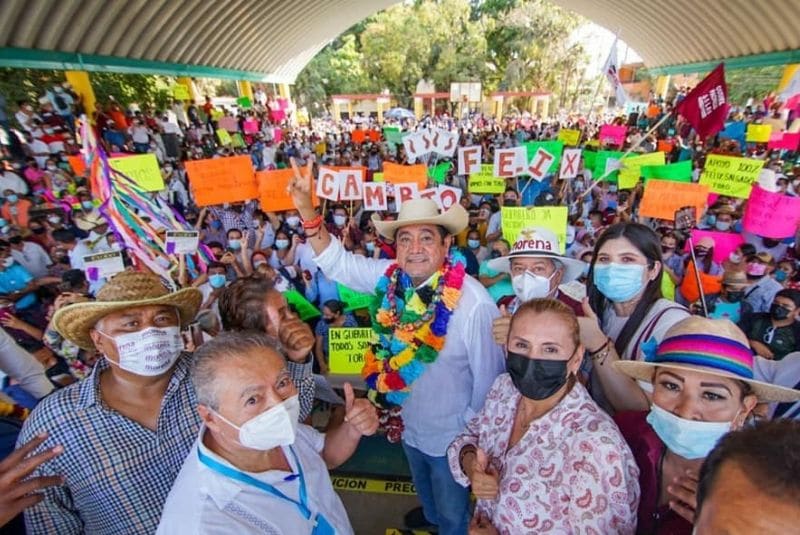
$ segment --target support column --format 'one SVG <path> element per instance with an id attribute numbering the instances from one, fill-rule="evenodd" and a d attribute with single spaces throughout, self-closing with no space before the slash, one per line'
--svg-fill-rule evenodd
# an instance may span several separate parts
<path id="1" fill-rule="evenodd" d="M 353 120 L 353 115 L 352 102 L 353 101 L 349 100 L 347 102 L 347 108 L 350 122 L 351 121 Z"/>
<path id="2" fill-rule="evenodd" d="M 335 98 L 332 103 L 333 107 L 333 116 L 336 122 L 337 121 L 341 121 L 341 110 L 339 100 L 338 102 Z"/>
<path id="3" fill-rule="evenodd" d="M 666 99 L 668 95 L 671 76 L 669 75 L 662 75 L 657 78 L 655 86 L 655 94 L 660 97 Z"/>
<path id="4" fill-rule="evenodd" d="M 424 113 L 424 109 L 423 98 L 414 96 L 414 113 L 417 121 L 421 120 Z"/>
<path id="5" fill-rule="evenodd" d="M 248 97 L 253 104 L 254 102 L 254 96 L 251 84 L 249 81 L 237 81 L 237 86 L 238 92 L 240 97 Z"/>
<path id="6" fill-rule="evenodd" d="M 547 96 L 542 99 L 541 100 L 542 105 L 541 110 L 541 118 L 546 120 L 549 116 L 549 110 L 550 98 L 551 97 Z"/>
<path id="7" fill-rule="evenodd" d="M 494 103 L 495 105 L 495 119 L 499 121 L 503 116 L 503 108 L 504 96 L 495 97 Z"/>
<path id="8" fill-rule="evenodd" d="M 380 97 L 376 99 L 376 109 L 377 121 L 380 125 L 383 121 L 383 105 L 382 100 Z"/>
<path id="9" fill-rule="evenodd" d="M 792 79 L 800 68 L 800 63 L 794 64 L 786 65 L 780 82 L 777 88 L 776 93 L 782 92 L 789 84 Z"/>
<path id="10" fill-rule="evenodd" d="M 191 98 L 191 100 L 200 103 L 199 96 L 197 90 L 193 81 L 190 77 L 178 77 L 177 82 L 188 87 Z"/>
<path id="11" fill-rule="evenodd" d="M 89 77 L 88 72 L 84 71 L 65 71 L 65 76 L 66 80 L 72 87 L 74 91 L 82 97 L 83 105 L 86 111 L 87 117 L 92 118 L 95 108 L 96 98 Z"/>

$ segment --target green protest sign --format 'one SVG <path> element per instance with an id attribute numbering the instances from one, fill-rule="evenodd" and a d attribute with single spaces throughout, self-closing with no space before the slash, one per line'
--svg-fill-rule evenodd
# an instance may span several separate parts
<path id="1" fill-rule="evenodd" d="M 246 146 L 241 134 L 237 132 L 238 133 L 234 133 L 231 137 L 233 147 L 237 148 L 241 148 Z"/>
<path id="2" fill-rule="evenodd" d="M 596 156 L 595 163 L 592 171 L 594 180 L 599 178 L 605 174 L 607 162 L 610 159 L 622 160 L 621 158 L 624 153 L 620 151 L 598 151 Z M 610 173 L 604 180 L 611 182 L 617 182 L 619 173 L 618 170 Z"/>
<path id="3" fill-rule="evenodd" d="M 449 170 L 452 166 L 452 162 L 443 162 L 433 167 L 428 169 L 428 175 L 435 183 L 440 184 L 444 184 L 447 174 Z"/>
<path id="4" fill-rule="evenodd" d="M 294 307 L 301 320 L 305 321 L 308 319 L 320 316 L 321 314 L 319 310 L 302 295 L 297 290 L 292 289 L 283 293 L 288 303 Z"/>
<path id="5" fill-rule="evenodd" d="M 252 107 L 252 103 L 249 97 L 245 96 L 243 96 L 238 98 L 236 102 L 239 106 L 240 107 L 245 109 L 250 108 Z"/>
<path id="6" fill-rule="evenodd" d="M 596 162 L 597 152 L 593 150 L 583 149 L 582 156 L 584 164 L 584 169 L 593 170 Z"/>
<path id="7" fill-rule="evenodd" d="M 641 167 L 641 172 L 646 184 L 648 179 L 658 179 L 679 182 L 691 182 L 692 174 L 692 160 L 685 161 L 672 164 L 651 166 L 647 165 Z"/>
<path id="8" fill-rule="evenodd" d="M 357 292 L 346 287 L 339 283 L 337 283 L 337 287 L 340 298 L 345 304 L 345 311 L 348 312 L 361 309 L 368 308 L 372 302 L 374 297 L 373 295 L 364 293 Z"/>
<path id="9" fill-rule="evenodd" d="M 663 152 L 654 152 L 638 155 L 630 155 L 624 158 L 622 162 L 622 168 L 619 172 L 618 180 L 620 189 L 633 189 L 639 181 L 641 174 L 641 167 L 647 165 L 663 165 L 665 162 L 665 156 Z"/>
<path id="10" fill-rule="evenodd" d="M 529 164 L 540 147 L 553 156 L 553 160 L 548 171 L 550 173 L 556 173 L 559 169 L 564 145 L 564 141 L 555 140 L 551 141 L 532 141 L 523 143 L 526 149 L 528 162 Z"/>
<path id="11" fill-rule="evenodd" d="M 541 227 L 549 229 L 558 237 L 560 251 L 552 251 L 561 254 L 565 251 L 568 209 L 565 205 L 558 207 L 501 207 L 501 226 L 504 238 L 513 245 L 520 237 L 520 232 L 530 227 Z M 528 239 L 537 239 L 534 235 Z"/>
<path id="12" fill-rule="evenodd" d="M 217 128 L 216 132 L 218 139 L 221 145 L 232 145 L 232 139 L 230 135 L 226 130 L 222 128 Z"/>
<path id="13" fill-rule="evenodd" d="M 361 373 L 364 362 L 364 354 L 368 348 L 373 336 L 373 331 L 369 328 L 330 328 L 328 334 L 328 355 L 330 374 L 336 374 L 357 375 Z"/>

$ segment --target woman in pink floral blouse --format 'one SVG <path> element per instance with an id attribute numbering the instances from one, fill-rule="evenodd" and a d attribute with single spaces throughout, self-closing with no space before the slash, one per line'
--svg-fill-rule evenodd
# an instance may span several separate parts
<path id="1" fill-rule="evenodd" d="M 598 534 L 631 534 L 635 532 L 639 497 L 638 470 L 631 451 L 611 418 L 599 408 L 576 378 L 585 351 L 579 341 L 578 323 L 572 310 L 556 300 L 536 299 L 523 304 L 516 312 L 510 327 L 507 349 L 507 372 L 496 379 L 479 414 L 469 422 L 464 433 L 455 439 L 448 449 L 449 466 L 457 482 L 471 487 L 478 500 L 469 534 L 578 533 Z"/>

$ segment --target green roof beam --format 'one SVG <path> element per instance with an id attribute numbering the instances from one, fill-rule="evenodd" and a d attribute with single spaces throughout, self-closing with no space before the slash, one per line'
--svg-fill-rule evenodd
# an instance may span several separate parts
<path id="1" fill-rule="evenodd" d="M 796 63 L 800 63 L 800 49 L 786 51 L 774 52 L 707 61 L 658 67 L 648 68 L 648 72 L 657 75 L 667 75 L 697 73 L 709 72 L 721 62 L 724 62 L 726 70 L 730 70 L 755 67 L 762 67 L 778 65 L 784 65 Z"/>

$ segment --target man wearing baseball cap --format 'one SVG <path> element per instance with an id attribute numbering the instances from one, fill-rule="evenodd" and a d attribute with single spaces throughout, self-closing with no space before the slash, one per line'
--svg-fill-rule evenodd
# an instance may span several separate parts
<path id="1" fill-rule="evenodd" d="M 514 244 L 509 255 L 490 260 L 487 265 L 494 271 L 510 273 L 515 296 L 506 303 L 501 302 L 501 317 L 494 320 L 493 327 L 493 337 L 498 344 L 506 344 L 511 315 L 522 303 L 537 298 L 553 298 L 563 302 L 575 311 L 578 316 L 582 315 L 581 302 L 558 290 L 561 284 L 573 281 L 579 278 L 586 264 L 580 260 L 561 255 L 557 236 L 549 229 L 538 227 L 530 227 L 520 231 L 518 239 Z"/>

